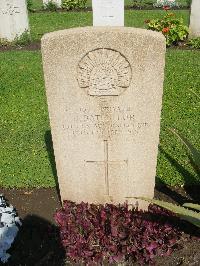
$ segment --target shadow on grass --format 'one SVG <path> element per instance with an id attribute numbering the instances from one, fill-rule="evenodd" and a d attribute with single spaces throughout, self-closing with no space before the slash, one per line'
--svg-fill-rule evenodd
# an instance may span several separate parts
<path id="1" fill-rule="evenodd" d="M 57 174 L 55 158 L 54 154 L 52 138 L 51 132 L 49 129 L 47 132 L 46 130 L 45 136 L 45 140 L 46 148 L 48 155 L 52 170 L 53 174 L 55 180 L 57 193 L 60 201 L 61 202 L 59 186 Z"/>
<path id="2" fill-rule="evenodd" d="M 190 185 L 193 183 L 197 183 L 197 180 L 195 176 L 194 176 L 180 164 L 168 153 L 160 146 L 159 149 L 169 161 L 177 170 L 183 177 L 185 181 L 184 189 L 185 191 L 188 195 L 187 197 L 187 195 L 184 196 L 166 186 L 159 180 L 160 183 L 158 187 L 157 188 L 159 191 L 169 196 L 178 203 L 181 204 L 185 203 L 186 202 L 191 202 L 200 203 L 200 195 L 199 190 L 200 192 L 200 186 L 198 185 Z M 192 159 L 190 158 L 191 163 L 192 163 Z M 188 199 L 188 197 L 189 195 L 190 199 Z"/>
<path id="3" fill-rule="evenodd" d="M 23 224 L 16 238 L 12 247 L 8 252 L 12 255 L 8 262 L 3 265 L 13 266 L 17 266 L 21 265 L 25 266 L 41 266 L 45 265 L 54 266 L 65 266 L 65 254 L 63 249 L 60 243 L 59 233 L 57 227 L 46 220 L 40 217 L 33 215 L 27 215 L 23 220 Z"/>

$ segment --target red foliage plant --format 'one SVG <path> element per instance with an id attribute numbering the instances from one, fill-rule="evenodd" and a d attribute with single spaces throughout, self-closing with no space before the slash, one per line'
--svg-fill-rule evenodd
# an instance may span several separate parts
<path id="1" fill-rule="evenodd" d="M 164 6 L 163 9 L 167 11 L 168 10 L 170 9 L 170 6 Z"/>
<path id="2" fill-rule="evenodd" d="M 144 211 L 128 208 L 127 204 L 117 206 L 112 204 L 100 205 L 89 204 L 83 202 L 79 204 L 69 201 L 65 201 L 62 209 L 56 212 L 55 219 L 59 227 L 61 241 L 66 253 L 67 258 L 72 262 L 88 265 L 98 265 L 102 263 L 108 263 L 131 262 L 136 261 L 142 264 L 151 264 L 156 255 L 164 256 L 165 255 L 170 255 L 173 250 L 176 246 L 177 241 L 180 237 L 181 233 L 179 229 L 174 225 L 178 218 L 174 216 L 168 211 L 162 209 L 154 205 L 150 205 L 148 211 Z"/>

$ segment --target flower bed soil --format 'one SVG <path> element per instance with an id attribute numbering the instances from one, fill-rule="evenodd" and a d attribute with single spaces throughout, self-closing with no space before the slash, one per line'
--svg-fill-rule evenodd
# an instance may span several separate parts
<path id="1" fill-rule="evenodd" d="M 24 50 L 31 51 L 40 50 L 41 48 L 41 42 L 39 41 L 35 42 L 32 42 L 25 45 L 0 45 L 0 50 L 1 52 L 15 50 L 23 51 Z"/>
<path id="2" fill-rule="evenodd" d="M 57 191 L 56 189 L 18 189 L 0 189 L 0 193 L 3 193 L 9 202 L 11 204 L 15 206 L 19 215 L 23 220 L 23 224 L 13 245 L 9 252 L 12 255 L 9 261 L 6 265 L 18 266 L 19 265 L 27 266 L 38 265 L 53 265 L 58 266 L 71 264 L 66 262 L 64 252 L 59 242 L 59 234 L 53 216 L 56 210 L 61 207 Z M 182 222 L 182 226 L 183 234 L 178 244 L 178 248 L 174 251 L 170 257 L 162 257 L 156 258 L 155 265 L 188 265 L 195 266 L 199 265 L 200 259 L 200 230 L 186 222 Z M 161 186 L 155 190 L 156 198 L 175 203 L 182 204 L 183 202 L 190 201 L 198 203 L 200 202 L 200 187 L 174 188 L 169 188 Z"/>
<path id="3" fill-rule="evenodd" d="M 35 42 L 31 42 L 25 45 L 0 45 L 0 52 L 11 51 L 15 50 L 16 51 L 33 51 L 40 50 L 41 48 L 41 42 L 39 41 L 33 41 Z M 169 47 L 168 49 L 174 49 L 189 50 L 193 50 L 200 51 L 200 49 L 196 49 L 191 47 L 187 45 L 186 46 L 186 42 L 180 42 L 179 45 Z"/>
<path id="4" fill-rule="evenodd" d="M 33 9 L 29 11 L 32 13 L 44 13 L 49 12 L 47 13 L 60 12 L 92 12 L 92 7 L 88 7 L 80 9 L 75 9 L 69 10 L 65 8 L 59 9 L 55 10 L 57 11 L 51 10 L 53 11 L 46 9 Z M 127 10 L 156 10 L 163 10 L 163 7 L 158 7 L 156 8 L 151 5 L 140 6 L 134 5 L 136 6 L 125 6 L 124 9 Z M 189 10 L 190 8 L 190 6 L 184 6 L 182 7 L 173 7 L 169 9 L 171 10 Z"/>

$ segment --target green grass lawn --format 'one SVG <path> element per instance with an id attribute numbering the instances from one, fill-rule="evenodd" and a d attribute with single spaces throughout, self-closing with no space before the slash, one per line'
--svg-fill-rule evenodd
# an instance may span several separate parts
<path id="1" fill-rule="evenodd" d="M 0 109 L 1 116 L 0 121 L 0 134 L 1 152 L 0 163 L 1 167 L 0 178 L 0 185 L 9 186 L 54 186 L 54 181 L 45 146 L 44 135 L 46 131 L 49 127 L 44 88 L 42 69 L 41 56 L 39 52 L 7 52 L 5 53 L 0 53 L 1 66 L 0 73 L 1 71 L 0 84 L 1 84 L 0 97 L 1 104 Z"/>
<path id="2" fill-rule="evenodd" d="M 199 73 L 200 65 L 200 51 L 184 51 L 168 49 L 166 57 L 166 63 L 164 89 L 162 115 L 161 124 L 160 147 L 159 159 L 158 160 L 157 174 L 163 182 L 173 185 L 184 183 L 189 184 L 199 182 L 200 180 L 193 170 L 185 148 L 177 137 L 176 137 L 167 129 L 172 128 L 176 128 L 186 136 L 195 146 L 195 147 L 200 149 L 199 136 L 199 119 L 200 101 L 193 92 L 194 92 L 200 95 L 200 77 Z"/>
<path id="3" fill-rule="evenodd" d="M 0 110 L 1 115 L 0 122 L 0 141 L 1 145 L 0 162 L 1 167 L 0 178 L 0 186 L 11 187 L 50 187 L 55 186 L 54 176 L 49 158 L 52 160 L 52 148 L 49 152 L 50 139 L 49 141 L 49 129 L 50 131 L 44 85 L 42 69 L 41 55 L 39 51 L 35 52 L 25 51 L 11 51 L 9 52 L 0 53 L 1 68 L 0 85 L 1 83 L 0 98 L 1 103 Z M 160 141 L 161 147 L 158 161 L 157 174 L 163 182 L 173 185 L 179 185 L 183 183 L 192 184 L 198 180 L 190 165 L 186 150 L 180 142 L 166 129 L 169 127 L 175 127 L 185 134 L 199 149 L 199 128 L 198 124 L 199 116 L 199 104 L 198 99 L 188 89 L 200 92 L 199 86 L 200 82 L 199 70 L 200 66 L 200 51 L 192 51 L 168 50 L 166 56 L 166 62 L 162 118 L 161 123 L 161 136 Z"/>
<path id="4" fill-rule="evenodd" d="M 92 12 L 63 12 L 59 13 L 57 12 L 49 13 L 31 13 L 29 17 L 31 30 L 31 36 L 33 41 L 40 40 L 43 34 L 45 33 L 67 28 L 75 27 L 92 26 Z M 155 10 L 149 11 L 143 11 L 137 10 L 139 11 L 125 11 L 125 26 L 145 28 L 145 23 L 143 22 L 147 19 L 151 19 L 161 17 L 165 14 L 165 11 L 160 10 L 154 11 Z M 189 21 L 189 11 L 185 10 L 180 11 L 175 11 L 176 17 L 183 17 L 184 23 L 188 25 Z"/>

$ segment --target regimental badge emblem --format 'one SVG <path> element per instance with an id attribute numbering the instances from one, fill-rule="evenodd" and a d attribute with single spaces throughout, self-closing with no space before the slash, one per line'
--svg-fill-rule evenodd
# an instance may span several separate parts
<path id="1" fill-rule="evenodd" d="M 132 73 L 130 64 L 126 58 L 119 52 L 111 49 L 103 48 L 99 48 L 101 49 L 96 49 L 87 53 L 80 61 L 78 65 L 78 82 L 80 87 L 85 89 L 88 95 L 95 96 L 117 96 L 123 93 L 129 86 L 131 81 Z"/>

